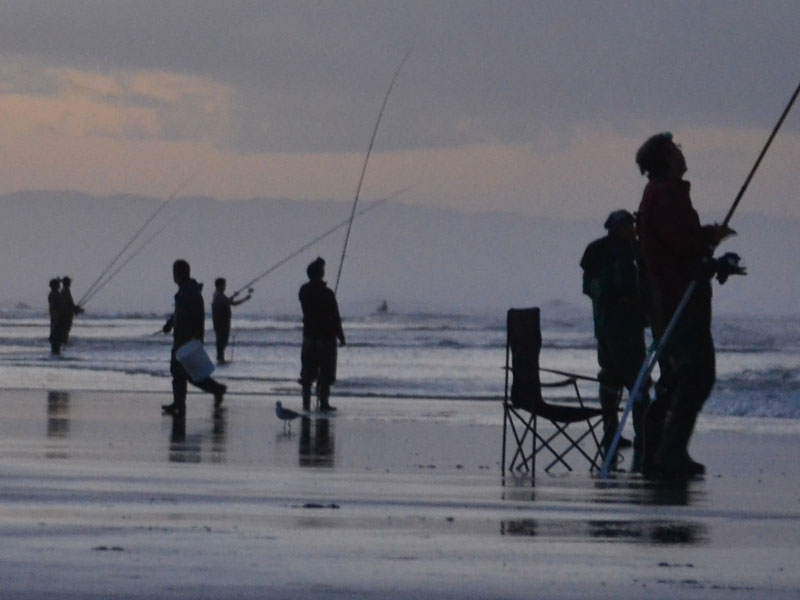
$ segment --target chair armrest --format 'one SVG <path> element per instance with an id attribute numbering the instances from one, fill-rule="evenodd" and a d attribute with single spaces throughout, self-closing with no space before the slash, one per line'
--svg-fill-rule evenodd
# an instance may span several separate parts
<path id="1" fill-rule="evenodd" d="M 599 378 L 564 371 L 540 367 L 540 371 L 568 377 L 571 379 L 599 382 Z"/>
<path id="2" fill-rule="evenodd" d="M 576 380 L 575 378 L 569 378 L 564 380 L 556 382 L 540 382 L 540 386 L 544 388 L 545 387 L 561 387 L 574 384 Z"/>

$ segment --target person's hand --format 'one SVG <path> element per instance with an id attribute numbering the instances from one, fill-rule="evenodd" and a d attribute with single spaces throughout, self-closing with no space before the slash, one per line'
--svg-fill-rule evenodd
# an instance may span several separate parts
<path id="1" fill-rule="evenodd" d="M 720 284 L 724 284 L 731 275 L 747 275 L 746 267 L 741 262 L 741 257 L 737 254 L 732 252 L 728 252 L 723 255 L 715 259 L 716 267 L 716 276 Z"/>
<path id="2" fill-rule="evenodd" d="M 76 306 L 75 311 L 76 314 L 81 314 L 85 313 L 85 310 L 80 306 Z"/>
<path id="3" fill-rule="evenodd" d="M 717 245 L 725 239 L 738 233 L 735 230 L 726 225 L 714 225 L 713 236 L 714 240 L 714 244 Z"/>
<path id="4" fill-rule="evenodd" d="M 167 323 L 163 326 L 162 331 L 163 334 L 168 334 L 171 332 L 172 328 L 172 327 L 171 323 Z"/>

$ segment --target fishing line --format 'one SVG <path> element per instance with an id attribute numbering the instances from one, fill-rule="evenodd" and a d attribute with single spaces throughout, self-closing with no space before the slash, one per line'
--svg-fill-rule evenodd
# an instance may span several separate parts
<path id="1" fill-rule="evenodd" d="M 353 204 L 338 269 L 337 276 L 334 288 L 334 293 L 338 291 L 338 287 L 340 280 L 353 220 L 355 216 L 361 188 L 364 179 L 367 166 L 376 137 L 381 120 L 391 92 L 394 85 L 404 64 L 411 53 L 411 49 L 409 49 L 398 66 L 392 78 L 382 103 L 370 140 L 356 190 Z"/>
<path id="2" fill-rule="evenodd" d="M 114 258 L 105 268 L 87 290 L 77 303 L 78 306 L 83 305 L 89 296 L 93 293 L 95 288 L 105 276 L 110 271 L 120 258 L 138 238 L 144 230 L 179 192 L 201 171 L 197 169 L 178 186 L 175 190 L 148 218 Z"/>
<path id="3" fill-rule="evenodd" d="M 120 264 L 109 276 L 90 293 L 85 298 L 82 303 L 83 307 L 100 291 L 127 265 L 159 235 L 163 231 L 179 216 L 176 214 L 171 217 L 168 221 L 137 248 L 134 252 L 129 255 L 127 259 Z"/>
<path id="4" fill-rule="evenodd" d="M 305 244 L 282 259 L 238 289 L 234 294 L 241 293 L 293 258 L 300 254 L 315 244 L 351 223 L 354 218 L 360 216 L 395 198 L 418 186 L 414 184 L 398 191 L 384 198 L 377 200 L 368 206 L 362 209 L 350 218 L 332 227 Z"/>

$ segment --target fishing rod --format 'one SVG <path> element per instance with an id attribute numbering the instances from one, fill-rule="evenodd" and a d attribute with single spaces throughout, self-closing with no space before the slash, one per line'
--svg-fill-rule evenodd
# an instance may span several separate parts
<path id="1" fill-rule="evenodd" d="M 633 407 L 634 403 L 639 402 L 642 391 L 666 344 L 697 286 L 697 277 L 690 283 L 658 343 L 651 347 L 639 372 L 633 388 L 630 393 L 629 398 L 610 446 L 606 453 L 600 473 L 600 478 L 606 479 L 619 443 L 625 423 Z M 721 227 L 727 226 L 756 171 L 799 94 L 800 94 L 800 85 L 799 83 L 772 131 L 726 216 Z"/>
<path id="2" fill-rule="evenodd" d="M 85 296 L 82 305 L 84 306 L 100 291 L 127 265 L 140 253 L 163 231 L 179 216 L 176 214 L 171 217 L 168 221 L 144 242 L 133 252 L 100 284 L 96 286 L 92 292 Z"/>
<path id="3" fill-rule="evenodd" d="M 279 261 L 238 289 L 233 295 L 241 293 L 293 258 L 300 254 L 318 242 L 351 223 L 353 218 L 360 216 L 368 212 L 390 200 L 394 199 L 417 186 L 417 184 L 402 189 L 388 196 L 378 200 L 357 212 L 354 216 L 337 224 L 305 244 Z"/>
<path id="4" fill-rule="evenodd" d="M 338 268 L 337 276 L 334 288 L 334 294 L 338 289 L 352 225 L 354 219 L 362 185 L 365 175 L 367 166 L 376 137 L 381 120 L 391 92 L 402 68 L 411 53 L 410 48 L 400 62 L 391 80 L 380 109 L 378 115 L 370 140 L 356 189 L 355 195 L 341 256 Z"/>
<path id="5" fill-rule="evenodd" d="M 94 289 L 122 256 L 138 238 L 144 230 L 178 193 L 199 173 L 200 169 L 197 169 L 178 186 L 175 190 L 148 218 L 114 258 L 105 268 L 87 290 L 77 303 L 80 307 L 94 291 Z"/>

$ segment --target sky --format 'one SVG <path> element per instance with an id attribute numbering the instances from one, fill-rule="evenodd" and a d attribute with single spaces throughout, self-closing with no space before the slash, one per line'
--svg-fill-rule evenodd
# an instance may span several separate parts
<path id="1" fill-rule="evenodd" d="M 379 109 L 395 69 L 410 50 L 386 106 L 363 183 L 362 197 L 378 198 L 416 184 L 402 199 L 409 204 L 469 211 L 507 211 L 531 217 L 603 218 L 611 209 L 636 207 L 644 182 L 632 159 L 640 143 L 652 133 L 671 130 L 686 152 L 695 203 L 704 220 L 721 220 L 800 79 L 800 4 L 795 1 L 569 1 L 372 0 L 335 2 L 214 0 L 4 0 L 0 5 L 0 195 L 25 190 L 73 190 L 99 196 L 123 193 L 157 197 L 203 195 L 225 200 L 264 198 L 352 200 Z M 741 211 L 800 217 L 800 106 L 791 112 L 743 201 Z"/>

